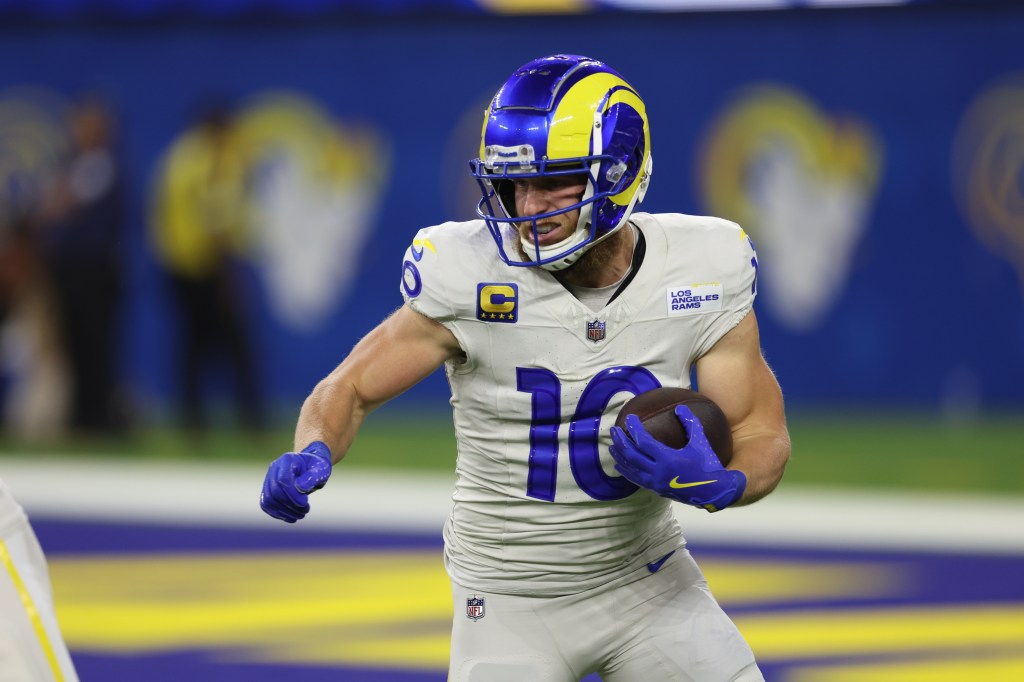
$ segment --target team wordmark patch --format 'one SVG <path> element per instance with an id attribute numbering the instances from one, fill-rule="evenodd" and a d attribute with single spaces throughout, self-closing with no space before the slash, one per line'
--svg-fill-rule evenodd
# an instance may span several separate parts
<path id="1" fill-rule="evenodd" d="M 474 596 L 467 599 L 467 606 L 466 611 L 467 617 L 471 620 L 476 621 L 484 617 L 485 613 L 485 600 L 481 597 Z"/>
<path id="2" fill-rule="evenodd" d="M 514 283 L 479 283 L 477 291 L 477 305 L 476 316 L 478 320 L 490 322 L 515 323 L 518 318 L 518 286 Z"/>
<path id="3" fill-rule="evenodd" d="M 681 316 L 722 310 L 723 286 L 717 282 L 711 282 L 669 287 L 666 292 L 667 312 L 669 316 Z"/>

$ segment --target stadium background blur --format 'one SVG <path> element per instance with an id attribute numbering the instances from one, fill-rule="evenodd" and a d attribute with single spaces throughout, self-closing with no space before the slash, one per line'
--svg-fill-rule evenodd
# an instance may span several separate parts
<path id="1" fill-rule="evenodd" d="M 486 101 L 514 67 L 538 55 L 562 52 L 600 57 L 626 76 L 648 102 L 656 168 L 643 210 L 714 214 L 742 223 L 761 255 L 758 306 L 763 345 L 786 395 L 795 451 L 783 488 L 845 491 L 882 488 L 900 500 L 907 490 L 1018 502 L 1024 494 L 1024 232 L 1024 8 L 1015 2 L 936 0 L 872 3 L 645 0 L 376 0 L 236 0 L 136 3 L 93 0 L 6 1 L 0 7 L 0 467 L 38 466 L 56 476 L 70 464 L 110 471 L 153 460 L 184 468 L 215 459 L 249 472 L 291 446 L 291 428 L 302 398 L 366 331 L 397 305 L 400 258 L 417 228 L 451 219 L 470 219 L 478 193 L 468 174 Z M 74 150 L 67 120 L 84 95 L 111 111 L 122 214 L 105 234 L 120 286 L 90 319 L 112 318 L 115 359 L 109 380 L 110 421 L 75 420 L 76 363 L 70 346 L 93 326 L 80 315 L 60 315 L 60 265 L 77 252 L 88 271 L 85 247 L 55 248 L 71 220 L 53 208 L 53 189 Z M 454 452 L 443 377 L 440 372 L 372 416 L 345 465 L 358 471 L 450 477 Z M 176 281 L 193 276 L 204 258 L 223 268 L 228 307 L 211 312 L 218 321 L 237 314 L 237 333 L 191 342 L 217 345 L 197 372 L 209 413 L 198 420 L 180 395 L 186 310 Z M 170 227 L 191 201 L 217 203 L 224 220 L 203 237 Z M 217 163 L 195 149 L 197 132 L 216 118 L 231 137 Z M 218 169 L 213 200 L 178 192 L 204 163 Z M 1019 593 L 1008 617 L 1019 647 L 1024 626 Z M 59 533 L 49 536 L 42 513 L 44 547 L 61 561 Z M 246 366 L 225 361 L 241 349 L 253 358 Z M 151 498 L 165 492 L 151 479 Z"/>

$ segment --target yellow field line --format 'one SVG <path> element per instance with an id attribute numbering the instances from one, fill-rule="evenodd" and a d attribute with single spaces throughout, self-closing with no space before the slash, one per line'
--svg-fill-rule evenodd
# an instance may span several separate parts
<path id="1" fill-rule="evenodd" d="M 868 609 L 805 610 L 798 612 L 778 612 L 735 617 L 735 621 L 761 660 L 790 660 L 804 658 L 920 651 L 962 651 L 973 649 L 1015 646 L 1024 651 L 1024 604 L 1009 605 L 967 605 L 955 607 L 926 607 L 908 608 L 902 605 Z"/>

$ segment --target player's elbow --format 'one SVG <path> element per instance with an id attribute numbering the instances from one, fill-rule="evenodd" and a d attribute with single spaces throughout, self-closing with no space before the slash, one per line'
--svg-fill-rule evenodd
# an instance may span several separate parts
<path id="1" fill-rule="evenodd" d="M 766 449 L 767 470 L 765 495 L 773 491 L 781 481 L 791 456 L 792 450 L 792 443 L 787 431 L 783 430 L 774 437 Z"/>
<path id="2" fill-rule="evenodd" d="M 748 438 L 739 443 L 730 468 L 738 468 L 747 475 L 747 488 L 738 505 L 748 505 L 762 499 L 775 490 L 781 481 L 790 458 L 792 447 L 788 432 L 784 429 L 770 433 L 763 433 L 755 437 Z"/>

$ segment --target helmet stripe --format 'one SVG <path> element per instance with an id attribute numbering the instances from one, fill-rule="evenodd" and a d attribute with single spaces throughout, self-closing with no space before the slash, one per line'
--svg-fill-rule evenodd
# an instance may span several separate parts
<path id="1" fill-rule="evenodd" d="M 598 104 L 604 100 L 604 111 L 615 104 L 625 104 L 635 109 L 644 121 L 644 156 L 639 167 L 644 169 L 650 150 L 650 135 L 644 103 L 635 91 L 622 78 L 610 73 L 596 73 L 582 79 L 566 91 L 556 110 L 548 135 L 548 159 L 587 157 L 591 152 L 590 141 L 593 128 L 593 114 Z M 614 204 L 627 205 L 642 181 L 643 173 L 637 173 L 631 184 L 620 193 L 609 198 Z"/>
<path id="2" fill-rule="evenodd" d="M 552 159 L 581 157 L 590 155 L 590 139 L 594 121 L 593 115 L 599 102 L 603 100 L 608 92 L 617 87 L 629 87 L 627 83 L 619 77 L 610 73 L 595 73 L 580 80 L 565 92 L 555 111 L 548 134 L 548 157 Z"/>

